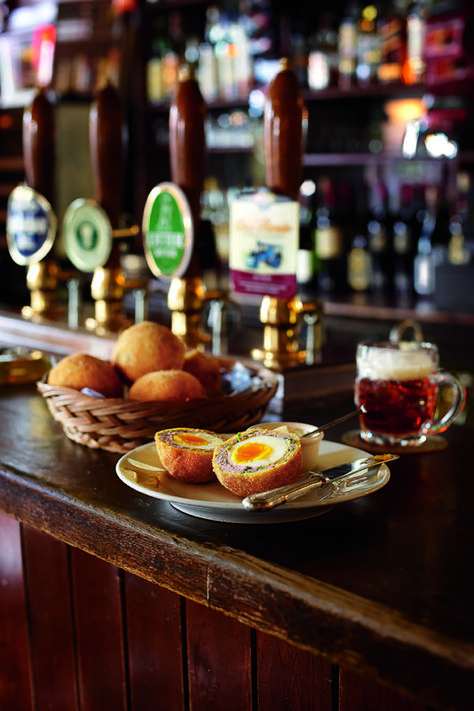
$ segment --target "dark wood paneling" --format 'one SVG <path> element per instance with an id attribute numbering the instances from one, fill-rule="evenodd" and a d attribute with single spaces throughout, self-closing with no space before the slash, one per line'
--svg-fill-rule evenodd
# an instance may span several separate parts
<path id="1" fill-rule="evenodd" d="M 29 661 L 30 657 L 25 600 L 21 545 L 20 525 L 17 521 L 0 514 L 0 709 L 7 711 L 33 711 L 32 687 Z"/>
<path id="2" fill-rule="evenodd" d="M 31 655 L 35 685 L 36 711 L 76 711 L 78 707 L 77 687 L 68 554 L 67 546 L 48 535 L 25 525 L 23 531 L 28 606 L 29 610 L 31 643 Z"/>
<path id="3" fill-rule="evenodd" d="M 333 694 L 332 683 L 332 667 L 330 663 L 311 653 L 296 648 L 267 634 L 257 633 L 257 667 L 258 707 L 259 711 L 309 711 L 315 709 L 319 711 L 331 711 Z"/>
<path id="4" fill-rule="evenodd" d="M 426 706 L 399 694 L 393 690 L 350 672 L 340 669 L 340 684 L 339 711 L 427 711 Z"/>
<path id="5" fill-rule="evenodd" d="M 185 707 L 183 686 L 181 628 L 181 605 L 179 596 L 133 575 L 125 573 L 125 584 L 126 598 L 131 707 L 132 711 L 146 711 L 151 708 L 158 708 L 167 711 L 182 711 Z M 156 700 L 156 706 L 150 700 Z"/>
<path id="6" fill-rule="evenodd" d="M 77 645 L 77 655 L 80 707 L 85 711 L 102 711 L 109 709 L 115 711 L 124 711 L 127 707 L 124 644 L 120 590 L 120 571 L 115 567 L 77 549 L 72 549 L 71 554 L 74 604 Z"/>
<path id="7" fill-rule="evenodd" d="M 204 606 L 186 601 L 186 608 L 190 710 L 195 711 L 252 711 L 251 663 L 251 630 L 237 621 Z"/>

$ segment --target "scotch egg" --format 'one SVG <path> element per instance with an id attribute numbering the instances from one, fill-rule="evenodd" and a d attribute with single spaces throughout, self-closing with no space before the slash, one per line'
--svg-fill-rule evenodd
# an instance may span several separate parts
<path id="1" fill-rule="evenodd" d="M 177 479 L 190 483 L 204 483 L 216 479 L 212 466 L 212 457 L 215 448 L 223 442 L 223 438 L 210 431 L 193 428 L 173 428 L 175 429 L 162 430 L 155 433 L 155 443 L 161 462 L 170 475 Z"/>
<path id="2" fill-rule="evenodd" d="M 249 427 L 249 431 L 253 431 L 256 429 L 261 429 L 279 431 L 287 433 L 300 440 L 301 442 L 303 462 L 301 471 L 306 472 L 317 466 L 321 441 L 324 437 L 324 432 L 316 429 L 314 425 L 305 423 L 293 422 L 269 422 Z"/>
<path id="3" fill-rule="evenodd" d="M 267 430 L 252 429 L 236 435 L 217 446 L 214 451 L 212 463 L 213 469 L 218 480 L 225 488 L 242 497 L 279 487 L 291 483 L 296 480 L 301 473 L 302 463 L 302 454 L 300 440 L 286 433 Z"/>

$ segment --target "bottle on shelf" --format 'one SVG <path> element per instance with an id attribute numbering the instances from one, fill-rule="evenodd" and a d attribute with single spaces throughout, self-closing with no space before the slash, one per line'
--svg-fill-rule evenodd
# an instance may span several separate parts
<path id="1" fill-rule="evenodd" d="M 361 15 L 357 27 L 357 64 L 356 69 L 357 81 L 359 85 L 364 86 L 372 85 L 377 82 L 377 74 L 380 62 L 380 36 L 377 25 L 378 13 L 377 7 L 371 3 L 362 8 Z"/>
<path id="2" fill-rule="evenodd" d="M 359 6 L 355 3 L 351 3 L 346 10 L 339 27 L 338 42 L 338 56 L 339 88 L 346 90 L 355 85 L 356 81 L 357 55 L 358 37 L 358 29 L 357 25 L 360 14 Z"/>
<path id="3" fill-rule="evenodd" d="M 333 15 L 329 12 L 322 12 L 319 21 L 319 26 L 316 32 L 310 35 L 309 40 L 308 73 L 307 83 L 309 88 L 313 90 L 318 90 L 327 88 L 337 86 L 338 76 L 338 35 L 335 27 Z"/>
<path id="4" fill-rule="evenodd" d="M 411 184 L 401 184 L 400 189 L 399 205 L 393 224 L 392 240 L 393 258 L 393 282 L 395 294 L 402 298 L 407 298 L 413 295 L 414 287 L 413 281 L 414 277 L 413 272 L 415 253 L 415 249 L 419 235 L 418 233 L 421 226 L 417 219 L 414 190 Z"/>
<path id="5" fill-rule="evenodd" d="M 373 292 L 378 294 L 390 292 L 393 284 L 393 275 L 392 271 L 393 265 L 390 240 L 391 228 L 390 224 L 389 195 L 385 184 L 381 181 L 376 181 L 371 189 L 370 208 L 370 214 L 367 226 L 368 247 L 371 257 L 371 288 Z"/>
<path id="6" fill-rule="evenodd" d="M 316 210 L 314 232 L 315 269 L 316 273 L 318 290 L 325 293 L 333 293 L 342 291 L 346 283 L 346 272 L 344 241 L 344 233 L 336 211 L 336 197 L 334 184 L 329 178 L 323 177 L 317 182 L 316 199 Z"/>
<path id="7" fill-rule="evenodd" d="M 350 289 L 357 292 L 369 292 L 371 285 L 371 256 L 368 248 L 367 233 L 368 211 L 367 186 L 363 182 L 354 186 L 348 214 L 349 220 L 350 248 L 347 259 L 347 284 Z"/>
<path id="8" fill-rule="evenodd" d="M 380 62 L 377 74 L 379 83 L 400 82 L 402 79 L 407 56 L 406 17 L 402 9 L 401 4 L 402 0 L 392 0 L 391 4 L 385 13 L 381 16 L 379 25 L 380 45 Z"/>
<path id="9" fill-rule="evenodd" d="M 448 246 L 450 235 L 450 214 L 447 190 L 437 186 L 428 185 L 425 192 L 425 201 L 426 205 L 421 232 L 417 247 L 417 253 L 414 264 L 414 283 L 416 294 L 423 296 L 431 296 L 435 293 L 436 285 L 436 268 L 447 260 Z"/>
<path id="10" fill-rule="evenodd" d="M 450 237 L 448 247 L 448 259 L 449 263 L 457 265 L 468 264 L 471 260 L 471 254 L 469 250 L 466 246 L 466 234 L 469 230 L 469 216 L 470 188 L 471 180 L 468 171 L 460 171 L 457 176 L 456 187 L 457 192 L 455 209 L 449 223 Z"/>
<path id="11" fill-rule="evenodd" d="M 182 31 L 181 20 L 181 15 L 178 11 L 169 12 L 168 19 L 167 33 L 163 43 L 162 58 L 163 96 L 167 99 L 172 99 L 177 91 L 178 81 L 179 68 L 184 59 L 185 39 Z"/>
<path id="12" fill-rule="evenodd" d="M 411 85 L 423 83 L 425 74 L 425 63 L 423 55 L 425 45 L 425 41 L 427 14 L 427 5 L 426 0 L 413 0 L 408 9 L 406 20 L 406 29 L 407 43 L 406 60 L 402 78 L 405 84 Z"/>
<path id="13" fill-rule="evenodd" d="M 302 88 L 306 88 L 308 85 L 308 51 L 306 30 L 302 21 L 297 21 L 293 30 L 291 38 L 291 53 L 293 69 L 298 79 L 299 83 Z"/>
<path id="14" fill-rule="evenodd" d="M 199 48 L 199 54 L 197 75 L 203 96 L 208 102 L 217 99 L 219 95 L 219 86 L 217 60 L 215 48 L 221 34 L 221 30 L 219 22 L 220 14 L 218 7 L 214 5 L 210 5 L 206 11 L 206 18 L 204 34 L 204 39 Z"/>
<path id="15" fill-rule="evenodd" d="M 316 187 L 314 181 L 306 180 L 302 185 L 299 192 L 300 218 L 300 223 L 299 246 L 297 256 L 297 282 L 303 290 L 310 289 L 313 284 L 314 278 L 314 259 L 313 238 L 315 210 L 314 209 L 314 202 Z"/>
<path id="16" fill-rule="evenodd" d="M 162 101 L 164 97 L 163 76 L 163 61 L 164 39 L 166 35 L 166 21 L 164 16 L 159 15 L 154 18 L 153 36 L 151 46 L 151 53 L 147 63 L 146 71 L 147 93 L 147 99 L 152 104 Z"/>

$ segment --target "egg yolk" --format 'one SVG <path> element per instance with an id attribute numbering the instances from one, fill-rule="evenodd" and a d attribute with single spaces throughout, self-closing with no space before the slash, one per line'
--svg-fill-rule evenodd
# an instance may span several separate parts
<path id="1" fill-rule="evenodd" d="M 234 462 L 239 463 L 251 462 L 257 460 L 262 459 L 270 455 L 273 449 L 270 445 L 256 441 L 251 441 L 240 445 L 239 447 L 235 449 L 233 457 Z"/>
<path id="2" fill-rule="evenodd" d="M 174 438 L 177 443 L 193 446 L 202 446 L 208 444 L 208 440 L 201 436 L 190 433 L 184 433 L 182 434 L 177 434 Z"/>

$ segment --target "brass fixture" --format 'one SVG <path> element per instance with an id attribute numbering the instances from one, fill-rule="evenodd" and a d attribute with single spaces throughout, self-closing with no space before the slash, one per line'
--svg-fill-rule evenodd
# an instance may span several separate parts
<path id="1" fill-rule="evenodd" d="M 303 303 L 299 296 L 289 299 L 264 296 L 261 303 L 260 312 L 260 319 L 264 326 L 263 339 L 263 348 L 252 349 L 252 357 L 256 360 L 262 361 L 266 367 L 278 369 L 289 367 L 308 362 L 314 363 L 318 360 L 323 340 L 323 330 L 322 305 L 318 302 L 307 302 Z M 305 350 L 300 347 L 300 336 L 303 321 L 307 321 L 308 331 Z"/>

